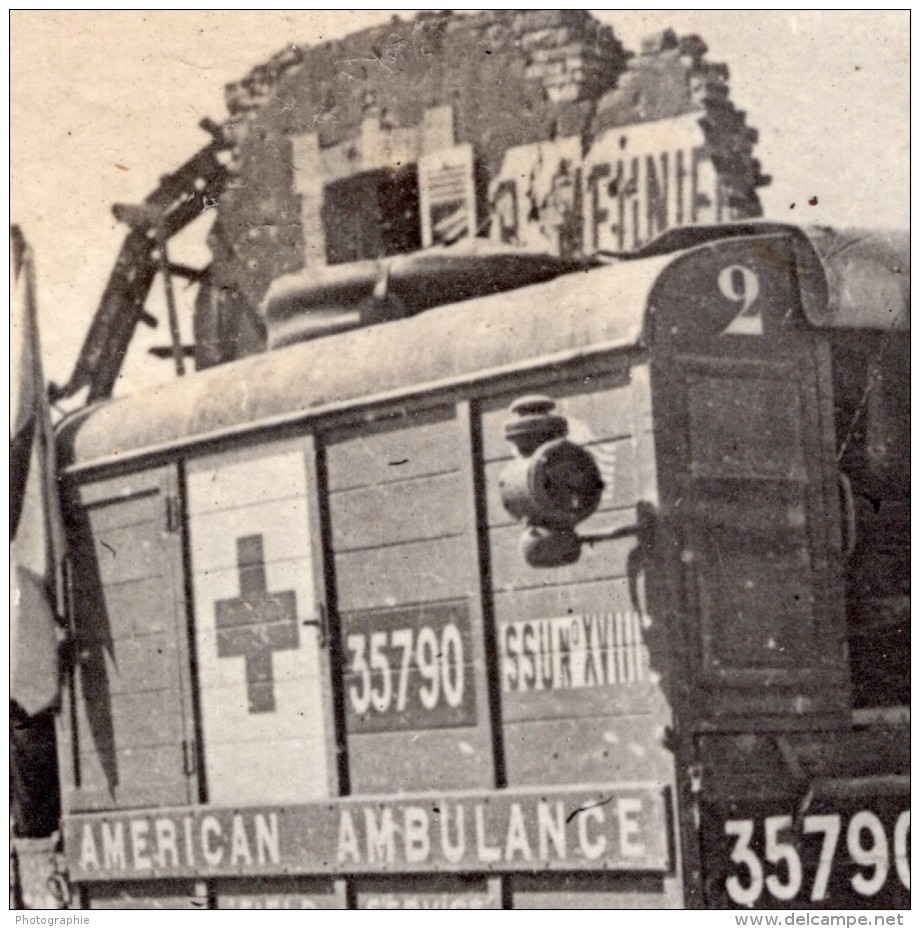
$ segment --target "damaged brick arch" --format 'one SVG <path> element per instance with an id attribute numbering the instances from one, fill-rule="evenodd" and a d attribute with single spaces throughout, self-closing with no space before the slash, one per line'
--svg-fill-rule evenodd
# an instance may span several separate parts
<path id="1" fill-rule="evenodd" d="M 754 217 L 762 213 L 756 189 L 769 183 L 752 151 L 758 136 L 728 98 L 728 68 L 706 61 L 706 45 L 699 36 L 678 37 L 671 29 L 645 40 L 638 55 L 625 50 L 612 30 L 582 10 L 484 11 L 471 16 L 431 11 L 408 21 L 398 20 L 308 49 L 292 45 L 225 90 L 230 118 L 222 129 L 232 146 L 230 177 L 208 242 L 214 258 L 195 310 L 196 362 L 198 369 L 266 349 L 266 332 L 257 309 L 273 279 L 306 267 L 408 251 L 423 245 L 412 203 L 419 184 L 413 172 L 420 156 L 449 146 L 472 148 L 473 201 L 469 232 L 488 235 L 495 184 L 510 149 L 571 139 L 576 163 L 604 133 L 682 116 L 692 118 L 702 131 L 702 147 L 717 176 L 719 219 Z M 551 212 L 566 208 L 565 193 L 553 189 L 531 209 L 547 208 L 558 250 L 577 253 L 604 246 L 596 232 L 590 242 Z M 655 169 L 675 175 L 671 191 L 692 168 L 688 161 L 666 160 Z M 578 209 L 589 209 L 591 194 L 586 171 L 574 198 Z M 323 211 L 335 213 L 338 240 L 325 237 Z M 624 220 L 597 208 L 615 235 Z M 628 237 L 620 228 L 620 240 L 626 248 L 639 242 L 635 228 Z M 616 195 L 616 172 L 605 183 L 604 196 Z M 633 178 L 652 167 L 634 158 Z"/>

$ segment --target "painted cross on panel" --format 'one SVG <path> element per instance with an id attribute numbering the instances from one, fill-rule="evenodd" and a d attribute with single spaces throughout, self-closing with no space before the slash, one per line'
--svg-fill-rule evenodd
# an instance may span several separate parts
<path id="1" fill-rule="evenodd" d="M 248 700 L 250 713 L 274 712 L 275 704 L 272 655 L 274 651 L 295 649 L 298 645 L 298 633 L 295 591 L 268 593 L 267 589 L 262 534 L 238 537 L 236 544 L 240 594 L 238 598 L 216 601 L 216 618 L 218 657 L 244 657 Z"/>

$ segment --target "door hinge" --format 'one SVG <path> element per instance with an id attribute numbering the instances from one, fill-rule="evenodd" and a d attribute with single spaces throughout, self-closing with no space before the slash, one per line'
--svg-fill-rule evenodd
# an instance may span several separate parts
<path id="1" fill-rule="evenodd" d="M 179 531 L 181 527 L 181 505 L 177 494 L 167 494 L 165 497 L 166 519 L 166 532 L 170 533 L 174 533 Z"/>
<path id="2" fill-rule="evenodd" d="M 194 739 L 182 739 L 182 753 L 183 773 L 187 778 L 195 775 L 197 771 L 197 761 L 196 744 Z"/>

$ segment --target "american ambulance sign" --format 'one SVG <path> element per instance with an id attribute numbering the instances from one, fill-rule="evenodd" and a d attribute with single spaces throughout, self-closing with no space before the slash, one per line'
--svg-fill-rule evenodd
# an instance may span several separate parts
<path id="1" fill-rule="evenodd" d="M 79 850 L 72 863 L 71 878 L 77 881 L 148 877 L 323 873 L 351 874 L 560 870 L 668 871 L 668 798 L 659 788 L 646 785 L 593 785 L 565 788 L 348 798 L 285 807 L 197 808 L 70 816 L 65 822 L 65 845 Z"/>

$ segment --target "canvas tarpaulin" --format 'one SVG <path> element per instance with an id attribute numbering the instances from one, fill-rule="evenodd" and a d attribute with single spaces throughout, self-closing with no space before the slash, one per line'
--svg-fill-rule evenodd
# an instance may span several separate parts
<path id="1" fill-rule="evenodd" d="M 10 544 L 11 600 L 10 622 L 11 698 L 30 717 L 54 705 L 58 695 L 58 609 L 62 599 L 60 571 L 64 540 L 56 478 L 53 437 L 40 356 L 35 297 L 33 260 L 30 250 L 18 228 L 11 229 L 10 272 L 11 353 L 10 456 Z"/>

